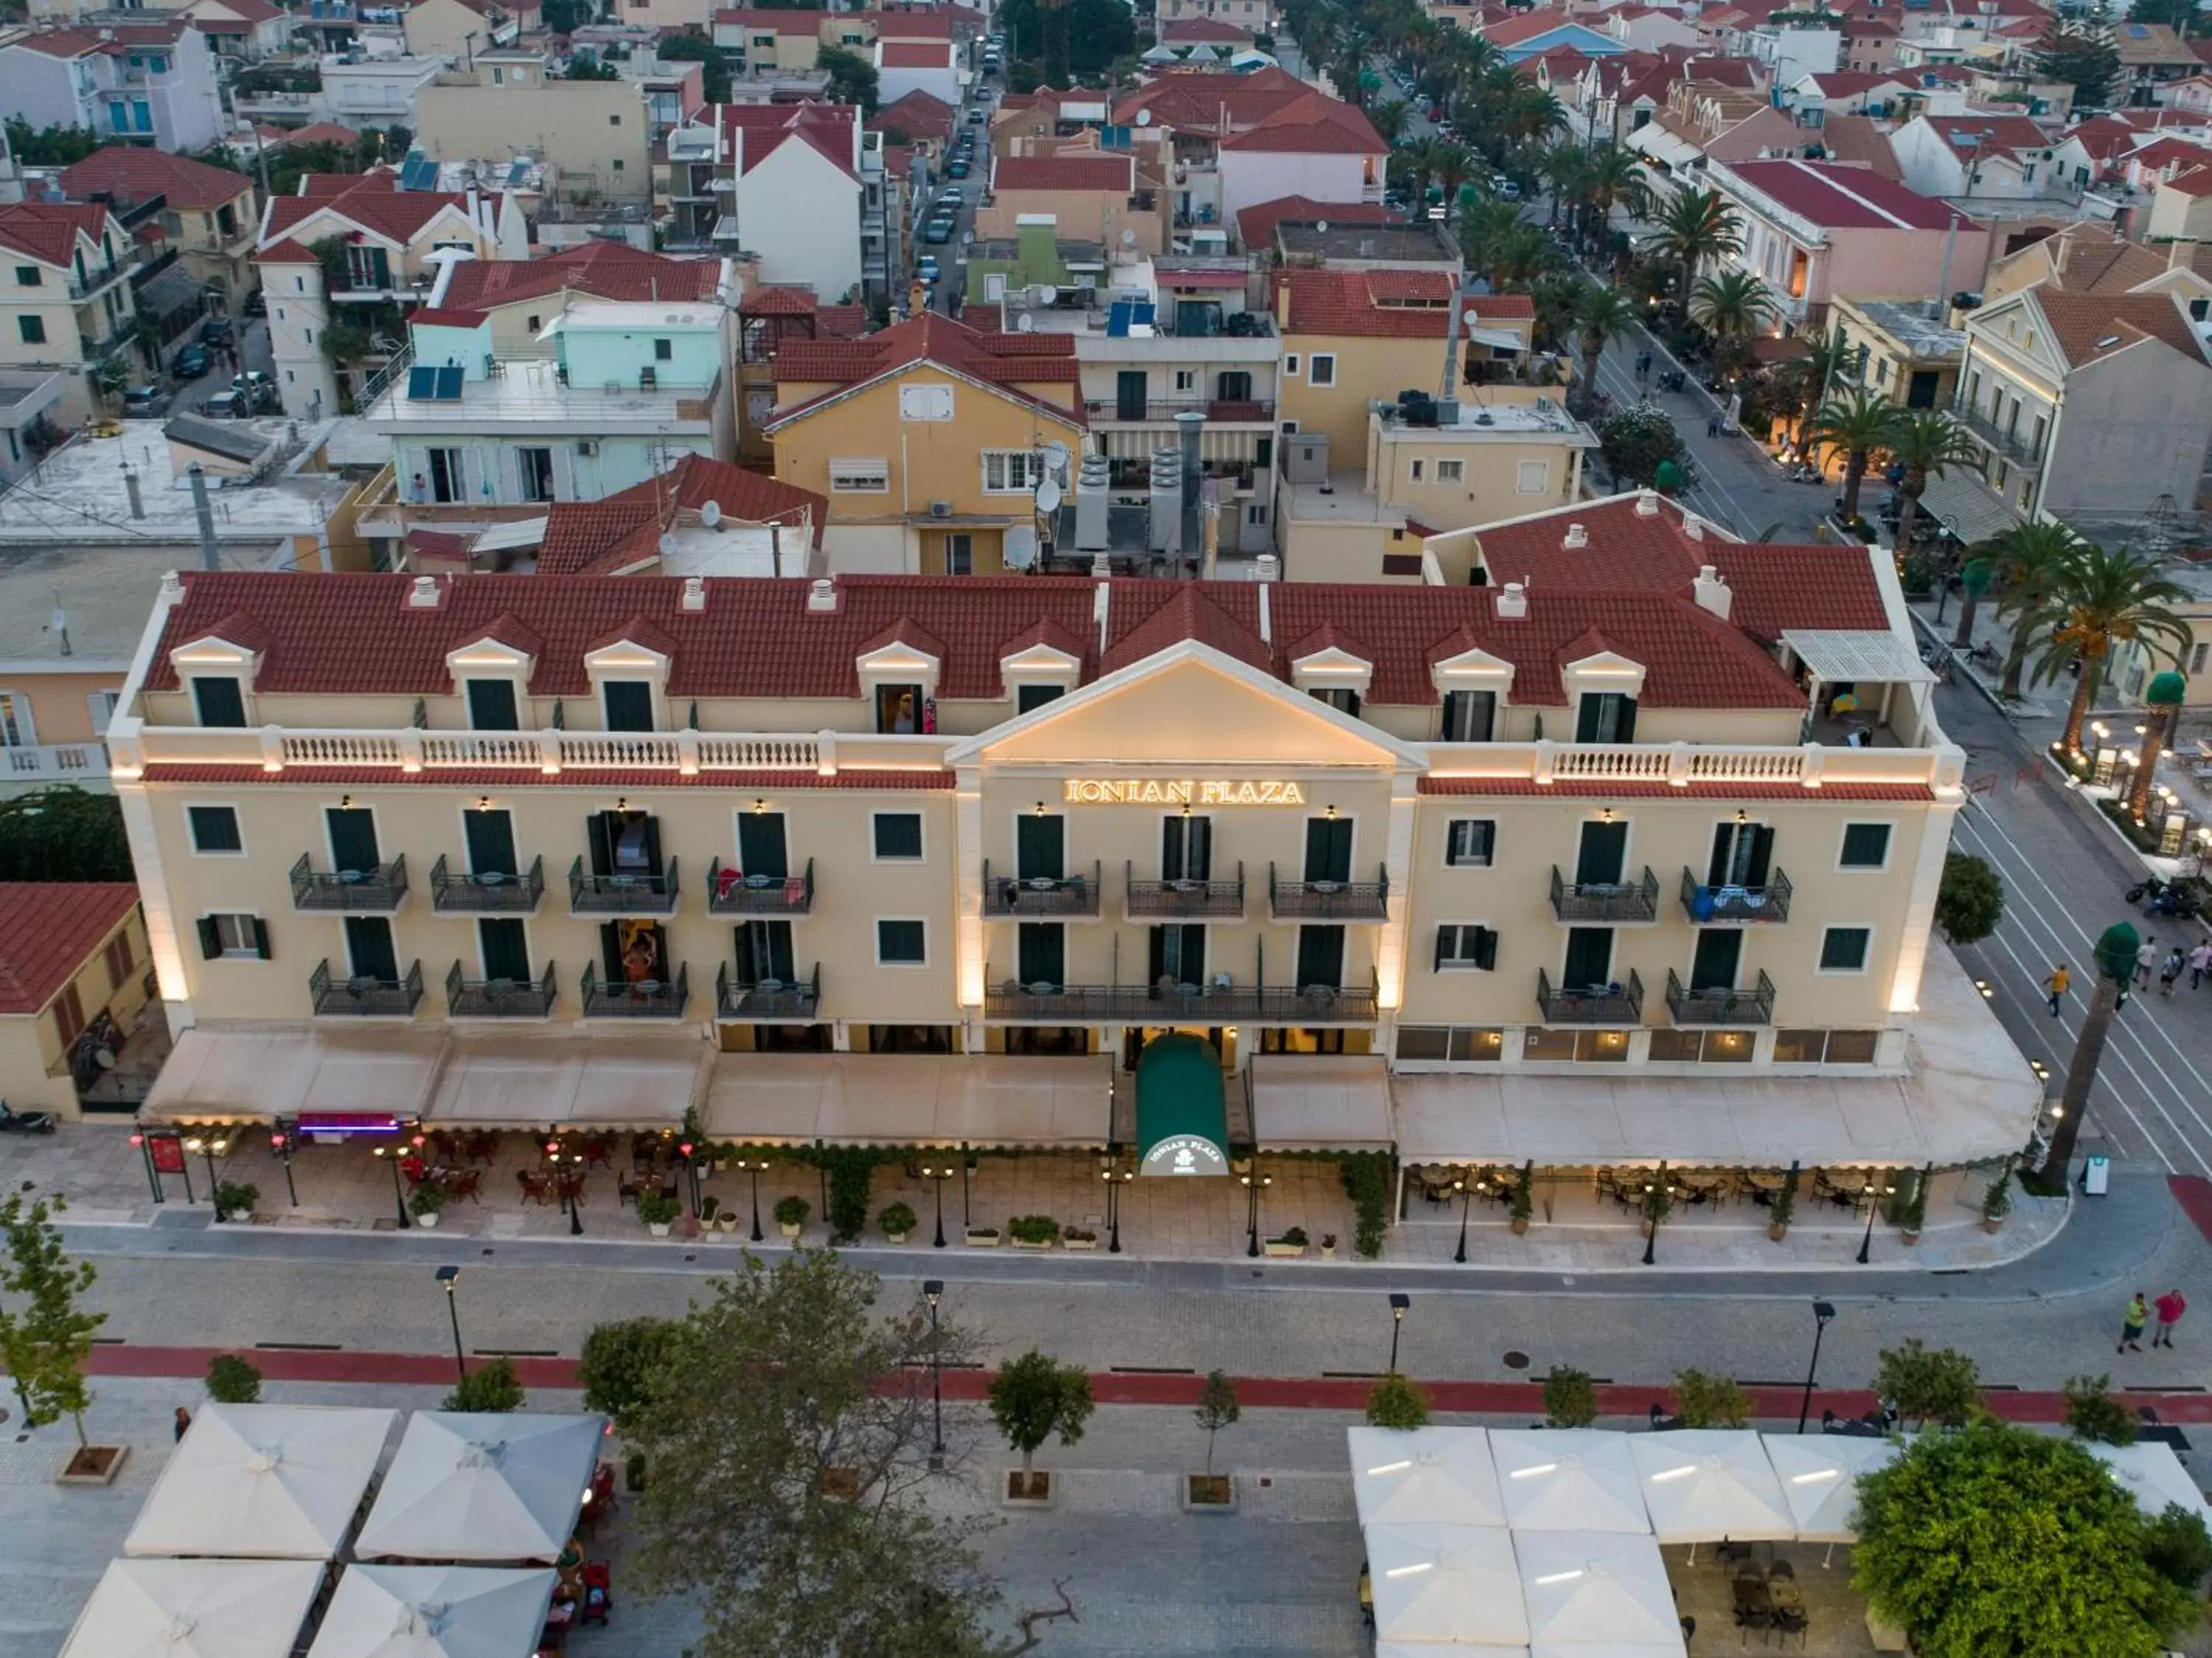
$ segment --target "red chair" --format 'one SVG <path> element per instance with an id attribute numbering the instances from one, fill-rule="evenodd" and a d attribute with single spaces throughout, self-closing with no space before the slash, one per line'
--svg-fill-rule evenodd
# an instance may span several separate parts
<path id="1" fill-rule="evenodd" d="M 518 1169 L 514 1174 L 525 1201 L 534 1201 L 543 1207 L 546 1204 L 551 1189 L 551 1181 L 547 1176 Z"/>
<path id="2" fill-rule="evenodd" d="M 578 1624 L 607 1624 L 613 1607 L 611 1591 L 611 1575 L 608 1564 L 603 1561 L 590 1561 L 585 1565 L 583 1576 L 584 1593 L 579 1609 Z"/>
<path id="3" fill-rule="evenodd" d="M 449 1198 L 457 1199 L 463 1197 L 480 1204 L 481 1171 L 470 1168 L 453 1171 L 446 1183 Z"/>
<path id="4" fill-rule="evenodd" d="M 420 1186 L 427 1178 L 428 1172 L 428 1165 L 421 1156 L 410 1154 L 401 1158 L 399 1166 L 402 1173 L 410 1186 Z"/>

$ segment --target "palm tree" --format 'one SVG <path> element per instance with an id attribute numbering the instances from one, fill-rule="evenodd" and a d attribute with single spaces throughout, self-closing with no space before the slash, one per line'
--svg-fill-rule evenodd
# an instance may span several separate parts
<path id="1" fill-rule="evenodd" d="M 1954 466 L 1968 469 L 1978 466 L 1982 450 L 1964 430 L 1944 415 L 1932 411 L 1901 412 L 1887 446 L 1892 462 L 1904 469 L 1898 488 L 1902 502 L 1897 545 L 1901 554 L 1909 558 L 1917 541 L 1920 501 L 1929 484 Z"/>
<path id="2" fill-rule="evenodd" d="M 1632 216 L 1642 216 L 1650 210 L 1651 199 L 1640 161 L 1634 153 L 1620 145 L 1606 145 L 1587 152 L 1582 182 L 1583 198 L 1595 211 L 1595 235 L 1601 238 L 1609 229 L 1612 212 L 1616 207 L 1626 208 Z"/>
<path id="3" fill-rule="evenodd" d="M 1720 342 L 1746 340 L 1761 331 L 1776 308 L 1764 280 L 1748 272 L 1729 271 L 1698 281 L 1689 294 L 1689 314 Z"/>
<path id="4" fill-rule="evenodd" d="M 2144 692 L 2147 717 L 2138 764 L 2130 792 L 2128 809 L 2138 826 L 2143 822 L 2148 809 L 2149 796 L 2155 782 L 2155 768 L 2161 749 L 2169 746 L 2177 727 L 2187 684 L 2179 673 L 2166 669 L 2152 676 Z"/>
<path id="5" fill-rule="evenodd" d="M 2057 523 L 2028 523 L 2014 527 L 1985 544 L 2002 589 L 1995 610 L 1998 619 L 2014 624 L 1999 692 L 2000 699 L 2014 703 L 2022 699 L 2021 679 L 2034 639 L 2024 619 L 2043 602 L 2067 563 L 2075 556 L 2079 543 L 2072 532 Z"/>
<path id="6" fill-rule="evenodd" d="M 1801 436 L 1808 445 L 1842 452 L 1845 461 L 1841 512 L 1847 523 L 1857 518 L 1862 485 L 1873 455 L 1886 451 L 1901 411 L 1894 405 L 1856 387 L 1845 398 L 1831 399 L 1820 406 Z"/>
<path id="7" fill-rule="evenodd" d="M 1742 220 L 1716 191 L 1682 190 L 1668 201 L 1658 212 L 1656 247 L 1662 258 L 1682 269 L 1686 294 L 1694 287 L 1699 267 L 1708 259 L 1739 253 L 1742 247 Z"/>
<path id="8" fill-rule="evenodd" d="M 1597 389 L 1598 368 L 1602 353 L 1609 339 L 1631 329 L 1637 322 L 1637 308 L 1615 288 L 1589 283 L 1580 296 L 1573 316 L 1582 360 L 1580 411 L 1587 418 Z"/>
<path id="9" fill-rule="evenodd" d="M 2161 643 L 2177 661 L 2191 637 L 2189 625 L 2172 607 L 2189 596 L 2179 585 L 2159 575 L 2155 560 L 2125 549 L 2109 551 L 2092 543 L 2079 546 L 2057 573 L 2048 592 L 2021 620 L 2036 640 L 2035 681 L 2055 681 L 2078 657 L 2079 673 L 2061 743 L 2069 753 L 2079 752 L 2081 727 L 2104 665 L 2117 643 L 2141 643 L 2156 661 Z"/>
<path id="10" fill-rule="evenodd" d="M 1792 440 L 1802 447 L 1805 441 L 1805 424 L 1825 398 L 1827 387 L 1852 350 L 1838 336 L 1823 336 L 1810 342 L 1805 355 L 1779 367 L 1771 376 L 1778 400 L 1771 400 L 1771 406 L 1785 407 L 1794 424 Z"/>
<path id="11" fill-rule="evenodd" d="M 1546 153 L 1537 169 L 1549 186 L 1552 198 L 1549 222 L 1556 224 L 1562 204 L 1567 206 L 1571 231 L 1574 227 L 1577 210 L 1584 199 L 1593 153 L 1574 144 L 1561 144 Z"/>
<path id="12" fill-rule="evenodd" d="M 1510 291 L 1523 291 L 1559 264 L 1561 257 L 1553 243 L 1537 226 L 1520 224 L 1492 245 L 1489 268 L 1493 287 Z"/>
<path id="13" fill-rule="evenodd" d="M 1467 146 L 1455 142 L 1442 141 L 1437 143 L 1432 157 L 1432 166 L 1443 190 L 1447 223 L 1457 210 L 1456 197 L 1460 186 L 1474 176 L 1479 162 L 1476 154 Z"/>
<path id="14" fill-rule="evenodd" d="M 1395 149 L 1405 132 L 1411 112 L 1410 106 L 1401 99 L 1380 103 L 1367 112 L 1368 119 L 1383 141 Z"/>

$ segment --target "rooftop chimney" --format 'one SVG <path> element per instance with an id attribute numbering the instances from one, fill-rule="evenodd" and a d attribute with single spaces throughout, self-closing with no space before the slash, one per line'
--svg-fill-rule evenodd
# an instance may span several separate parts
<path id="1" fill-rule="evenodd" d="M 1568 525 L 1562 543 L 1563 547 L 1568 549 L 1585 548 L 1589 545 L 1586 527 L 1578 521 Z"/>
<path id="2" fill-rule="evenodd" d="M 1495 600 L 1495 613 L 1499 619 L 1525 619 L 1527 616 L 1527 602 L 1523 585 L 1519 582 L 1507 582 L 1497 594 Z"/>
<path id="3" fill-rule="evenodd" d="M 691 613 L 703 612 L 706 607 L 706 597 L 702 578 L 696 576 L 685 577 L 681 603 L 682 611 Z"/>
<path id="4" fill-rule="evenodd" d="M 817 578 L 811 582 L 806 607 L 810 613 L 836 612 L 839 607 L 838 596 L 834 578 Z"/>
<path id="5" fill-rule="evenodd" d="M 1659 511 L 1659 496 L 1655 490 L 1644 489 L 1638 491 L 1635 510 L 1638 516 L 1642 517 L 1656 516 Z"/>
<path id="6" fill-rule="evenodd" d="M 434 577 L 428 576 L 416 576 L 412 582 L 408 601 L 410 607 L 430 608 L 437 607 L 441 601 L 441 593 L 438 582 Z"/>
<path id="7" fill-rule="evenodd" d="M 1701 541 L 1705 539 L 1705 527 L 1703 521 L 1692 513 L 1685 511 L 1683 517 L 1684 533 L 1690 540 Z"/>
<path id="8" fill-rule="evenodd" d="M 1715 565 L 1702 565 L 1693 584 L 1693 596 L 1697 604 L 1725 621 L 1729 619 L 1732 604 L 1732 591 L 1721 578 Z"/>

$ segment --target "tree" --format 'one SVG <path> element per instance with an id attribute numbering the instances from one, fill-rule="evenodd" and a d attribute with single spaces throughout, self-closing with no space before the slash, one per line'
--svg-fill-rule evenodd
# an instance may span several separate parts
<path id="1" fill-rule="evenodd" d="M 1803 436 L 1808 446 L 1842 452 L 1845 463 L 1841 512 L 1847 523 L 1858 518 L 1861 488 L 1872 458 L 1886 449 L 1899 414 L 1896 406 L 1862 389 L 1855 389 L 1845 397 L 1828 399 L 1817 409 Z"/>
<path id="2" fill-rule="evenodd" d="M 1674 1413 L 1682 1427 L 1688 1429 L 1743 1428 L 1750 1422 L 1750 1403 L 1742 1388 L 1732 1379 L 1692 1368 L 1678 1372 L 1674 1379 Z"/>
<path id="3" fill-rule="evenodd" d="M 70 1416 L 81 1448 L 88 1443 L 82 1420 L 90 1396 L 83 1372 L 95 1333 L 107 1315 L 82 1312 L 76 1300 L 92 1288 L 97 1275 L 90 1263 L 70 1261 L 51 1216 L 64 1207 L 61 1198 L 26 1200 L 18 1193 L 0 1204 L 0 1235 L 5 1238 L 7 1259 L 0 1267 L 0 1360 L 15 1387 L 26 1427 L 43 1426 Z"/>
<path id="4" fill-rule="evenodd" d="M 1409 1429 L 1426 1426 L 1430 1418 L 1426 1394 L 1415 1383 L 1394 1370 L 1381 1377 L 1370 1392 L 1364 1410 L 1367 1425 L 1383 1428 Z"/>
<path id="5" fill-rule="evenodd" d="M 1954 945 L 1975 943 L 1989 936 L 2003 917 L 2005 895 L 2002 879 L 1986 860 L 1973 855 L 1953 851 L 1947 854 L 1936 904 L 1936 922 Z"/>
<path id="6" fill-rule="evenodd" d="M 2144 691 L 2147 716 L 2143 738 L 2128 802 L 2128 810 L 2138 824 L 2146 818 L 2159 755 L 2172 741 L 2186 695 L 2186 683 L 2181 674 L 2168 668 L 2153 675 Z"/>
<path id="7" fill-rule="evenodd" d="M 627 1433 L 647 1405 L 655 1382 L 666 1373 L 675 1354 L 680 1326 L 678 1321 L 655 1317 L 641 1317 L 596 1326 L 586 1337 L 578 1371 L 586 1409 L 609 1416 L 618 1431 Z"/>
<path id="8" fill-rule="evenodd" d="M 2076 107 L 2082 111 L 2106 107 L 2112 101 L 2112 90 L 2120 71 L 2118 51 L 2110 40 L 2080 21 L 2053 18 L 2031 52 L 2038 77 L 2072 86 Z"/>
<path id="9" fill-rule="evenodd" d="M 2212 1574 L 2212 1535 L 2201 1515 L 2170 1503 L 2160 1514 L 2146 1522 L 2143 1556 L 2153 1570 L 2192 1596 L 2201 1594 L 2206 1576 Z"/>
<path id="10" fill-rule="evenodd" d="M 1625 333 L 1636 324 L 1636 308 L 1618 289 L 1593 283 L 1585 285 L 1577 302 L 1572 319 L 1581 353 L 1581 411 L 1586 418 L 1596 394 L 1599 366 L 1605 347 L 1612 338 Z"/>
<path id="11" fill-rule="evenodd" d="M 1034 1349 L 1018 1357 L 1002 1362 L 988 1388 L 988 1408 L 994 1424 L 1021 1458 L 1024 1478 L 1032 1472 L 1034 1453 L 1056 1433 L 1063 1448 L 1079 1443 L 1095 1406 L 1087 1373 L 1078 1367 L 1064 1366 Z"/>
<path id="12" fill-rule="evenodd" d="M 1668 418 L 1656 404 L 1637 404 L 1622 410 L 1607 420 L 1598 433 L 1602 454 L 1616 486 L 1650 486 L 1662 464 L 1671 460 L 1679 466 L 1685 449 L 1682 440 Z"/>
<path id="13" fill-rule="evenodd" d="M 1928 1658 L 1979 1658 L 1992 1653 L 2026 1658 L 2153 1658 L 2171 1635 L 2197 1620 L 2194 1599 L 2153 1569 L 2145 1557 L 2146 1527 L 2130 1496 L 2081 1446 L 1989 1421 L 1957 1434 L 1921 1436 L 1891 1465 L 1860 1478 L 1853 1582 L 1885 1620 L 1911 1631 L 1916 1649 Z"/>
<path id="14" fill-rule="evenodd" d="M 1941 413 L 1926 411 L 1900 412 L 1887 446 L 1893 465 L 1903 469 L 1898 489 L 1902 502 L 1897 545 L 1900 555 L 1909 558 L 1917 542 L 1920 516 L 1919 503 L 1929 483 L 1954 466 L 1972 469 L 1979 463 L 1980 448 L 1965 430 Z"/>
<path id="15" fill-rule="evenodd" d="M 2071 1157 L 2085 1116 L 2087 1104 L 2113 1017 L 2134 978 L 2140 937 L 2133 925 L 2122 921 L 2106 928 L 2093 948 L 2094 987 L 2069 1065 L 2044 1163 L 2034 1173 L 2031 1189 L 2063 1192 L 2069 1178 Z"/>
<path id="16" fill-rule="evenodd" d="M 1215 1436 L 1221 1428 L 1232 1425 L 1241 1419 L 1241 1405 L 1227 1373 L 1217 1368 L 1206 1374 L 1194 1414 L 1199 1425 L 1207 1435 L 1206 1474 L 1211 1476 Z"/>
<path id="17" fill-rule="evenodd" d="M 1765 281 L 1749 272 L 1729 271 L 1698 280 L 1689 292 L 1689 315 L 1722 344 L 1746 341 L 1762 330 L 1775 308 Z"/>
<path id="18" fill-rule="evenodd" d="M 65 168 L 121 139 L 103 140 L 89 127 L 51 125 L 34 131 L 24 119 L 13 115 L 4 121 L 8 146 L 18 164 Z"/>
<path id="19" fill-rule="evenodd" d="M 702 90 L 707 102 L 720 105 L 731 101 L 732 82 L 727 61 L 722 49 L 708 40 L 697 35 L 680 34 L 664 37 L 656 46 L 656 55 L 664 61 L 696 61 L 703 64 Z"/>
<path id="20" fill-rule="evenodd" d="M 1917 1427 L 1932 1421 L 1946 1425 L 1961 1424 L 1980 1411 L 1978 1373 L 1972 1357 L 1949 1349 L 1927 1350 L 1918 1338 L 1911 1338 L 1898 1348 L 1881 1350 L 1874 1386 L 1877 1393 L 1905 1417 L 1911 1417 Z"/>
<path id="21" fill-rule="evenodd" d="M 118 802 L 114 795 L 92 794 L 73 785 L 57 785 L 0 801 L 0 881 L 131 881 L 135 879 Z"/>
<path id="22" fill-rule="evenodd" d="M 2066 1402 L 2065 1424 L 2076 1439 L 2112 1445 L 2134 1444 L 2138 1436 L 2136 1418 L 2132 1411 L 2109 1393 L 2110 1375 L 2070 1377 L 2063 1385 L 2063 1395 Z"/>
<path id="23" fill-rule="evenodd" d="M 2060 573 L 2079 544 L 2072 532 L 2057 523 L 2036 522 L 2016 526 L 1982 545 L 1993 564 L 2000 592 L 1995 611 L 1999 619 L 2025 618 L 2046 599 Z M 2002 700 L 2019 702 L 2022 693 L 2021 680 L 2035 640 L 2030 629 L 2023 625 L 2014 626 L 2004 665 L 1999 694 Z"/>
<path id="24" fill-rule="evenodd" d="M 493 1359 L 467 1373 L 446 1399 L 441 1408 L 450 1411 L 491 1413 L 509 1413 L 521 1410 L 525 1400 L 525 1392 L 518 1378 L 513 1360 L 503 1356 Z"/>
<path id="25" fill-rule="evenodd" d="M 620 71 L 614 64 L 579 57 L 571 58 L 563 78 L 576 82 L 612 82 L 620 79 Z"/>
<path id="26" fill-rule="evenodd" d="M 1542 1399 L 1547 1424 L 1554 1428 L 1583 1428 L 1590 1426 L 1596 1419 L 1597 1407 L 1594 1381 L 1589 1374 L 1575 1368 L 1554 1365 L 1542 1383 Z"/>
<path id="27" fill-rule="evenodd" d="M 210 1361 L 205 1385 L 210 1399 L 225 1404 L 251 1404 L 259 1402 L 262 1374 L 255 1366 L 235 1354 L 218 1354 Z"/>
<path id="28" fill-rule="evenodd" d="M 879 80 L 875 65 L 854 52 L 842 47 L 823 46 L 817 55 L 817 67 L 828 75 L 827 92 L 830 101 L 859 105 L 864 117 L 874 115 L 878 106 Z"/>
<path id="29" fill-rule="evenodd" d="M 2118 643 L 2142 643 L 2156 661 L 2160 643 L 2176 661 L 2191 637 L 2189 626 L 2172 607 L 2187 599 L 2185 589 L 2159 574 L 2154 559 L 2123 549 L 2111 551 L 2087 543 L 2060 569 L 2043 599 L 2023 615 L 2021 622 L 2039 642 L 2033 674 L 2038 684 L 2058 679 L 2078 657 L 2079 672 L 2061 743 L 2069 753 L 2079 753 L 2082 725 L 2105 663 Z"/>
<path id="30" fill-rule="evenodd" d="M 1700 266 L 1707 260 L 1741 252 L 1743 222 L 1717 191 L 1685 189 L 1670 198 L 1659 210 L 1654 249 L 1661 259 L 1679 267 L 1683 273 L 1683 292 L 1686 295 L 1694 289 Z"/>

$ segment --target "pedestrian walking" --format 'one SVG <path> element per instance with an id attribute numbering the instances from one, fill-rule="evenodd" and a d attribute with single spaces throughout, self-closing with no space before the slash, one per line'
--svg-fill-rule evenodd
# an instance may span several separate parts
<path id="1" fill-rule="evenodd" d="M 2123 1353 L 2131 1350 L 2141 1353 L 2140 1338 L 2149 1316 L 2149 1308 L 2143 1293 L 2138 1290 L 2129 1301 L 2124 1317 L 2124 1326 L 2120 1341 L 2115 1352 Z"/>
<path id="2" fill-rule="evenodd" d="M 2148 987 L 2153 969 L 2158 959 L 2154 937 L 2146 937 L 2136 953 L 2136 983 L 2138 989 Z"/>
<path id="3" fill-rule="evenodd" d="M 187 1408 L 179 1405 L 174 1411 L 173 1431 L 175 1442 L 180 1442 L 191 1428 L 192 1418 Z"/>
<path id="4" fill-rule="evenodd" d="M 2052 972 L 2043 983 L 2043 987 L 2048 997 L 2051 1015 L 2055 1018 L 2061 1016 L 2062 1001 L 2070 987 L 2070 972 L 2066 965 L 2063 961 L 2055 966 Z"/>
<path id="5" fill-rule="evenodd" d="M 1717 437 L 1720 431 L 1720 416 L 1717 411 L 1709 415 L 1707 429 L 1709 437 Z"/>
<path id="6" fill-rule="evenodd" d="M 2187 1305 L 2185 1296 L 2178 1288 L 2172 1288 L 2158 1298 L 2154 1305 L 2158 1322 L 2153 1338 L 2153 1346 L 2173 1347 L 2173 1329 L 2186 1311 Z"/>
<path id="7" fill-rule="evenodd" d="M 2212 975 L 2212 942 L 2198 944 L 2191 953 L 2189 960 L 2191 991 L 2197 989 L 2203 978 Z"/>
<path id="8" fill-rule="evenodd" d="M 2176 983 L 2185 968 L 2186 958 L 2185 951 L 2177 946 L 2168 954 L 2160 973 L 2161 996 L 2170 997 L 2173 995 Z"/>

